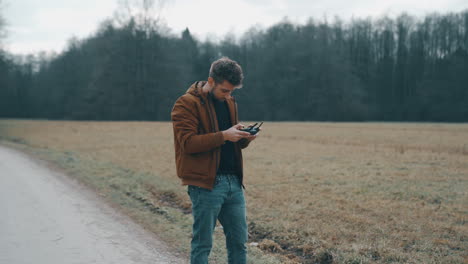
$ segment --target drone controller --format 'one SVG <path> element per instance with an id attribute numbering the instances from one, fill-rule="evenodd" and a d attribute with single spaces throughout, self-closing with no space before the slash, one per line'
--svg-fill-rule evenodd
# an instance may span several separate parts
<path id="1" fill-rule="evenodd" d="M 251 125 L 247 127 L 240 129 L 242 131 L 248 132 L 252 135 L 253 135 L 257 134 L 260 130 L 260 126 L 264 123 L 262 122 L 257 126 L 258 123 L 256 123 L 253 125 Z"/>

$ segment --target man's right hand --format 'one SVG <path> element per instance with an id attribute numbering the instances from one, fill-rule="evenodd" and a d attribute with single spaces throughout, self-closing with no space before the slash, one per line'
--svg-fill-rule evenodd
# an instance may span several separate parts
<path id="1" fill-rule="evenodd" d="M 222 132 L 224 139 L 232 142 L 236 142 L 241 139 L 244 138 L 249 138 L 253 136 L 248 132 L 238 130 L 244 127 L 243 126 L 242 124 L 238 124 L 226 130 L 222 131 Z"/>

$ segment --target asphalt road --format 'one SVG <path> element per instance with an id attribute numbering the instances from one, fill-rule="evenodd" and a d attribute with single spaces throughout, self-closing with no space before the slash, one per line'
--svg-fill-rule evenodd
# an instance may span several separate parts
<path id="1" fill-rule="evenodd" d="M 35 160 L 20 152 L 0 145 L 0 264 L 89 264 L 94 263 L 101 264 L 114 263 L 118 264 L 173 263 L 185 263 L 187 262 L 167 252 L 167 247 L 153 235 L 134 223 L 127 217 L 106 204 L 94 193 L 69 177 L 48 168 L 44 162 Z"/>

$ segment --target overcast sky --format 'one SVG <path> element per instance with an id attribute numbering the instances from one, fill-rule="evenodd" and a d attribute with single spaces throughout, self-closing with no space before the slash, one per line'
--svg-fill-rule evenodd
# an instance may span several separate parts
<path id="1" fill-rule="evenodd" d="M 413 15 L 421 16 L 435 11 L 442 12 L 452 11 L 456 12 L 468 9 L 468 0 L 318 0 L 166 0 L 160 15 L 166 25 L 174 33 L 178 33 L 188 27 L 193 34 L 202 40 L 209 38 L 220 38 L 229 32 L 240 34 L 253 25 L 266 27 L 278 22 L 287 16 L 290 21 L 298 23 L 305 23 L 310 16 L 321 20 L 326 16 L 331 19 L 335 14 L 346 20 L 352 17 L 362 17 L 388 15 L 392 17 L 405 11 Z M 112 16 L 117 6 L 118 0 L 4 0 L 3 14 L 8 24 L 8 36 L 5 42 L 7 50 L 14 53 L 27 53 L 53 50 L 59 52 L 66 46 L 67 40 L 73 36 L 84 38 L 94 33 L 101 21 Z"/>

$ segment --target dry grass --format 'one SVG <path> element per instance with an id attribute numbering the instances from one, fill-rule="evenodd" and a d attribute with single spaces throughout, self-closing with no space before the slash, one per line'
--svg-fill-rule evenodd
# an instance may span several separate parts
<path id="1" fill-rule="evenodd" d="M 467 225 L 468 207 L 468 124 L 396 123 L 290 123 L 266 122 L 257 140 L 244 152 L 246 196 L 251 237 L 249 242 L 259 242 L 259 247 L 294 263 L 334 262 L 339 263 L 466 263 L 468 259 L 468 229 Z M 156 175 L 165 182 L 163 190 L 161 182 L 145 179 L 143 184 L 159 198 L 176 207 L 186 208 L 189 201 L 175 174 L 172 127 L 169 122 L 74 122 L 1 120 L 0 125 L 0 137 L 41 149 L 46 148 L 60 152 L 72 152 L 84 158 L 113 163 L 136 172 Z"/>

